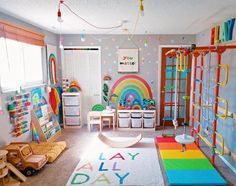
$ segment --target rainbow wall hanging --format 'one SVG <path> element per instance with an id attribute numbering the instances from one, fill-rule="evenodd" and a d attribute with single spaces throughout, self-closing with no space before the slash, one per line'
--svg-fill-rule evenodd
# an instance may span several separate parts
<path id="1" fill-rule="evenodd" d="M 56 61 L 57 57 L 56 59 L 57 51 L 55 50 L 57 50 L 56 46 L 48 45 L 47 46 L 47 52 L 48 68 L 49 84 L 53 84 L 53 85 L 57 83 L 57 78 L 56 67 L 57 59 Z"/>
<path id="2" fill-rule="evenodd" d="M 122 100 L 129 100 L 130 102 L 134 102 L 132 101 L 137 100 L 141 102 L 144 98 L 148 99 L 152 99 L 153 97 L 151 89 L 149 85 L 142 77 L 135 75 L 126 75 L 117 80 L 111 89 L 111 94 L 115 94 L 119 97 L 118 98 L 114 97 L 113 96 L 112 101 L 117 103 L 121 101 Z"/>

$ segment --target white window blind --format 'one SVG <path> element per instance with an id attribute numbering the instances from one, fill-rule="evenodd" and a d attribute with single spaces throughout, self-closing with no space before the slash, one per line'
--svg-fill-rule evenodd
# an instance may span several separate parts
<path id="1" fill-rule="evenodd" d="M 2 92 L 17 90 L 21 87 L 36 86 L 43 83 L 43 77 L 42 54 L 42 47 L 21 42 L 1 37 L 0 40 L 0 78 L 1 88 Z"/>

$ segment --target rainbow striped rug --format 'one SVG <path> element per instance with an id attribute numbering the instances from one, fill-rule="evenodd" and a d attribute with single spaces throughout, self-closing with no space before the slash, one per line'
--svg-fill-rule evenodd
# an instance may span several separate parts
<path id="1" fill-rule="evenodd" d="M 187 145 L 187 151 L 181 153 L 181 145 L 177 143 L 173 137 L 156 137 L 156 143 L 159 150 L 163 165 L 166 174 L 167 180 L 169 185 L 173 186 L 180 185 L 208 185 L 208 186 L 212 185 L 216 186 L 227 185 L 227 183 L 218 172 L 211 164 L 207 158 L 202 152 L 195 144 L 191 144 Z"/>

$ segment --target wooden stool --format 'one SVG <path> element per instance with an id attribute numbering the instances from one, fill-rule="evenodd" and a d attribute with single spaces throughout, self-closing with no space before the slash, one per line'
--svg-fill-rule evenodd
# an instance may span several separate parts
<path id="1" fill-rule="evenodd" d="M 104 116 L 106 117 L 102 117 L 102 124 L 104 121 L 109 123 L 109 128 L 110 128 L 112 121 L 112 117 Z"/>
<path id="2" fill-rule="evenodd" d="M 87 115 L 87 122 L 89 133 L 91 130 L 92 126 L 96 124 L 97 125 L 99 125 L 100 131 L 101 133 L 102 129 L 102 128 L 101 112 L 100 111 L 89 111 Z"/>

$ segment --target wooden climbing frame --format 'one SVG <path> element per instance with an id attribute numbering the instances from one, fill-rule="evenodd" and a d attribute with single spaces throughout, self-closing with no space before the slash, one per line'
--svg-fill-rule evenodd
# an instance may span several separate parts
<path id="1" fill-rule="evenodd" d="M 191 135 L 196 137 L 196 144 L 199 145 L 200 138 L 204 142 L 210 147 L 212 151 L 211 156 L 211 162 L 214 166 L 215 162 L 215 158 L 216 154 L 222 155 L 224 152 L 224 139 L 222 135 L 217 131 L 217 127 L 218 119 L 227 119 L 228 113 L 224 113 L 224 115 L 218 114 L 218 110 L 219 102 L 221 101 L 225 103 L 225 112 L 227 112 L 228 108 L 228 103 L 226 99 L 219 97 L 219 91 L 221 86 L 226 86 L 228 79 L 228 69 L 227 65 L 221 64 L 222 54 L 227 50 L 232 49 L 236 49 L 236 45 L 227 45 L 225 46 L 211 46 L 197 47 L 193 52 L 193 75 L 192 98 L 192 119 L 191 117 L 192 126 Z M 202 99 L 203 75 L 204 57 L 208 52 L 216 53 L 217 57 L 217 67 L 215 73 L 216 85 L 214 89 L 214 98 L 213 111 L 215 115 L 212 125 L 213 132 L 211 137 L 211 141 L 207 140 L 201 133 L 201 109 L 204 105 L 202 103 Z M 226 72 L 226 76 L 224 81 L 220 83 L 221 71 L 222 67 Z M 221 139 L 221 143 L 220 145 L 221 151 L 216 148 L 216 139 L 217 137 Z M 197 115 L 195 112 L 197 108 Z M 199 68 L 199 74 L 197 72 Z M 200 60 L 197 59 L 200 57 Z"/>

